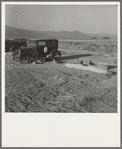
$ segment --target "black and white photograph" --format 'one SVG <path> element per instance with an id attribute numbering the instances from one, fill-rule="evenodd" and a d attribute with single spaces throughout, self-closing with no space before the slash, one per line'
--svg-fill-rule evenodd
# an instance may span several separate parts
<path id="1" fill-rule="evenodd" d="M 87 113 L 116 113 L 118 108 L 117 105 L 117 53 L 118 49 L 117 38 L 117 5 L 86 5 L 88 6 L 80 5 L 55 5 L 6 5 L 5 10 L 5 112 L 55 112 L 72 113 L 76 112 Z"/>
<path id="2" fill-rule="evenodd" d="M 120 111 L 120 89 L 119 85 L 120 73 L 120 10 L 119 2 L 105 2 L 101 3 L 89 2 L 84 3 L 82 2 L 30 2 L 3 2 L 2 19 L 2 44 L 2 67 L 4 71 L 2 74 L 4 75 L 3 80 L 3 87 L 4 87 L 2 103 L 4 114 L 15 114 L 17 118 L 20 115 L 33 114 L 37 115 L 50 114 L 48 115 L 59 114 L 77 114 L 79 116 L 84 114 L 84 117 L 90 114 L 93 118 L 93 114 L 113 114 L 117 115 Z M 86 145 L 87 148 L 90 145 L 96 146 L 91 143 Z M 80 143 L 73 145 L 79 147 Z M 115 143 L 112 147 L 119 145 Z M 106 140 L 109 145 L 111 143 Z M 63 146 L 67 146 L 65 142 Z M 54 147 L 51 143 L 50 147 Z M 70 142 L 67 143 L 69 146 Z M 62 147 L 58 144 L 57 146 Z"/>

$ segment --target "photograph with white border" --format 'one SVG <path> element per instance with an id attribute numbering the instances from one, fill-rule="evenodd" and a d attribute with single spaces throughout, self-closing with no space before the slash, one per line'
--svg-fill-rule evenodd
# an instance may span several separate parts
<path id="1" fill-rule="evenodd" d="M 1 40 L 2 76 L 2 147 L 120 147 L 120 80 L 120 53 L 120 2 L 1 2 L 1 28 L 2 36 Z"/>

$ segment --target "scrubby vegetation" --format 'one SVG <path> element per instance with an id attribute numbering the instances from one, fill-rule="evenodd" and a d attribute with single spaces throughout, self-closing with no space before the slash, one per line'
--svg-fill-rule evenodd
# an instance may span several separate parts
<path id="1" fill-rule="evenodd" d="M 60 41 L 59 39 L 59 48 L 64 49 L 70 49 L 79 50 L 90 51 L 94 51 L 98 52 L 99 50 L 99 52 L 108 53 L 114 53 L 112 52 L 116 53 L 117 51 L 117 42 L 115 41 L 107 40 L 103 41 L 105 40 L 95 40 L 97 41 L 93 40 L 89 40 L 89 42 L 87 41 L 80 41 L 74 40 L 70 41 L 72 40 L 68 41 L 67 40 L 65 41 L 66 40 Z"/>

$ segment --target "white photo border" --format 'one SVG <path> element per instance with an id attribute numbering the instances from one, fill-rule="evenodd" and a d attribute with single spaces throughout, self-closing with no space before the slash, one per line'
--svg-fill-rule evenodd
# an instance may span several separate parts
<path id="1" fill-rule="evenodd" d="M 2 147 L 120 147 L 120 89 L 120 33 L 120 2 L 18 2 L 2 2 L 1 5 L 2 6 L 1 13 L 2 17 L 1 22 L 2 26 L 1 27 L 2 34 L 1 38 L 2 48 L 2 57 L 1 55 L 2 61 L 1 60 L 2 68 L 2 78 L 1 76 L 2 84 Z M 118 32 L 117 36 L 118 42 L 118 72 L 117 76 L 118 84 L 118 113 L 99 113 L 94 114 L 82 113 L 75 114 L 71 113 L 62 114 L 52 113 L 49 114 L 45 113 L 5 113 L 5 51 L 5 12 L 5 6 L 9 4 L 10 5 L 118 5 Z"/>

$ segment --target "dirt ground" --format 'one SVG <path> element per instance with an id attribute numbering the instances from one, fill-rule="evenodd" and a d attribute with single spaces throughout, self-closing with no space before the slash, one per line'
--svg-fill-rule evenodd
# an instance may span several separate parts
<path id="1" fill-rule="evenodd" d="M 51 112 L 74 113 L 78 112 L 85 113 L 116 113 L 117 111 L 117 59 L 116 55 L 112 54 L 102 54 L 90 52 L 77 51 L 65 50 L 60 49 L 62 52 L 62 63 L 58 64 L 51 62 L 46 62 L 43 64 L 21 64 L 18 62 L 15 63 L 12 59 L 10 55 L 5 56 L 5 89 L 5 111 L 8 112 Z M 85 62 L 89 62 L 91 59 L 94 63 L 101 62 L 108 62 L 108 74 L 101 74 L 89 71 L 83 70 L 78 70 L 78 69 L 63 67 L 67 63 L 73 63 L 81 58 Z"/>

